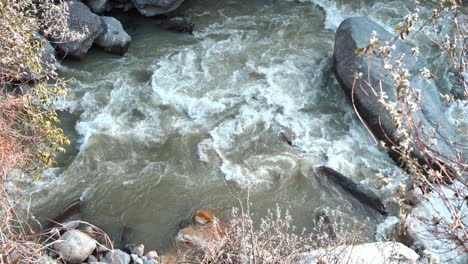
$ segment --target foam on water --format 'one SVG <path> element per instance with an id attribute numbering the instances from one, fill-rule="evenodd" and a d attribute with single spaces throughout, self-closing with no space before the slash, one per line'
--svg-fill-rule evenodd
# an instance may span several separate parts
<path id="1" fill-rule="evenodd" d="M 389 158 L 369 142 L 369 137 L 352 115 L 352 110 L 338 86 L 331 78 L 331 48 L 304 46 L 299 42 L 295 42 L 282 30 L 262 32 L 256 28 L 268 20 L 276 28 L 285 23 L 300 25 L 301 17 L 266 13 L 262 15 L 228 18 L 221 23 L 216 23 L 194 34 L 200 43 L 173 51 L 157 61 L 152 79 L 153 90 L 163 104 L 174 105 L 179 112 L 186 114 L 188 118 L 178 119 L 172 124 L 182 133 L 198 130 L 209 134 L 210 139 L 202 141 L 197 150 L 202 161 L 211 160 L 206 151 L 215 151 L 222 161 L 221 169 L 226 179 L 236 181 L 242 185 L 271 184 L 277 175 L 277 163 L 287 172 L 291 163 L 290 153 L 277 155 L 274 162 L 264 157 L 261 151 L 250 152 L 251 147 L 262 141 L 278 142 L 277 136 L 284 131 L 294 134 L 293 144 L 301 151 L 295 155 L 298 160 L 303 153 L 323 159 L 317 165 L 324 164 L 351 175 L 357 173 L 364 164 L 377 173 L 390 165 Z M 322 35 L 322 45 L 333 46 L 333 34 L 317 32 Z M 361 158 L 356 152 L 364 154 Z"/>
<path id="2" fill-rule="evenodd" d="M 282 199 L 295 206 L 304 227 L 309 225 L 312 212 L 319 206 L 342 207 L 355 217 L 366 217 L 367 211 L 349 199 L 333 197 L 313 184 L 310 169 L 316 166 L 326 165 L 358 181 L 365 181 L 374 187 L 376 179 L 382 175 L 395 180 L 387 188 L 393 188 L 405 175 L 383 150 L 377 147 L 354 114 L 350 103 L 333 77 L 332 60 L 334 32 L 340 21 L 349 16 L 375 13 L 385 23 L 398 19 L 395 9 L 405 10 L 399 1 L 373 4 L 365 1 L 359 3 L 315 0 L 295 2 L 278 0 L 226 1 L 190 1 L 188 13 L 193 15 L 198 26 L 193 36 L 176 34 L 155 29 L 152 20 L 136 23 L 129 52 L 123 58 L 97 53 L 80 63 L 68 63 L 61 68 L 64 73 L 77 78 L 66 106 L 80 118 L 72 129 L 77 132 L 79 151 L 70 164 L 61 169 L 50 169 L 48 179 L 54 184 L 36 184 L 35 199 L 41 201 L 45 210 L 60 204 L 58 196 L 65 200 L 83 197 L 83 214 L 86 219 L 103 225 L 120 223 L 131 224 L 139 231 L 139 243 L 154 243 L 153 238 L 164 235 L 170 244 L 170 229 L 182 218 L 200 206 L 230 208 L 223 178 L 245 188 L 254 187 L 259 209 L 265 208 Z M 466 111 L 450 106 L 449 114 L 455 124 Z M 281 134 L 291 137 L 291 147 L 282 139 Z"/>

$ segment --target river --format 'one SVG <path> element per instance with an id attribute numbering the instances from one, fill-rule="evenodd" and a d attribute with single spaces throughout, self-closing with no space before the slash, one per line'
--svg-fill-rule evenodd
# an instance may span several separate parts
<path id="1" fill-rule="evenodd" d="M 288 208 L 297 226 L 312 229 L 316 210 L 325 209 L 341 212 L 345 220 L 362 223 L 364 237 L 373 241 L 376 224 L 383 220 L 380 215 L 346 195 L 320 186 L 311 172 L 312 167 L 323 165 L 330 167 L 355 180 L 386 192 L 377 179 L 387 177 L 397 181 L 406 179 L 405 174 L 373 141 L 354 114 L 351 104 L 335 80 L 332 68 L 334 30 L 345 17 L 367 14 L 391 29 L 408 9 L 409 1 L 329 1 L 323 0 L 297 1 L 275 0 L 190 0 L 180 8 L 197 25 L 192 35 L 164 31 L 156 20 L 123 15 L 124 26 L 133 39 L 128 53 L 122 57 L 107 54 L 99 50 L 92 50 L 81 62 L 65 61 L 59 66 L 62 76 L 76 79 L 70 85 L 70 93 L 64 103 L 69 112 L 61 114 L 64 129 L 72 141 L 65 156 L 60 157 L 58 166 L 47 171 L 43 180 L 34 183 L 30 193 L 38 218 L 51 217 L 77 199 L 81 199 L 81 218 L 103 228 L 117 241 L 121 227 L 128 226 L 130 240 L 150 248 L 167 249 L 181 222 L 188 220 L 195 210 L 207 207 L 226 213 L 238 203 L 227 190 L 227 186 L 244 194 L 249 193 L 255 218 L 262 217 L 268 208 Z M 281 137 L 282 132 L 294 137 L 291 147 Z"/>

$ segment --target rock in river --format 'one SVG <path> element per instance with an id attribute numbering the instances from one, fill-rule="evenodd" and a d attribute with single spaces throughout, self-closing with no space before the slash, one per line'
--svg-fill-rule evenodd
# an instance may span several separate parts
<path id="1" fill-rule="evenodd" d="M 60 54 L 78 59 L 82 59 L 91 47 L 95 39 L 101 36 L 104 32 L 104 27 L 100 17 L 92 13 L 91 11 L 87 6 L 80 2 L 74 1 L 65 1 L 63 4 L 67 6 L 69 12 L 66 15 L 66 24 L 68 27 L 68 31 L 73 34 L 66 34 L 65 38 L 50 37 L 49 40 L 55 44 L 56 48 Z M 56 23 L 60 23 L 60 21 L 56 21 Z"/>
<path id="2" fill-rule="evenodd" d="M 96 39 L 94 43 L 98 46 L 103 48 L 104 50 L 108 52 L 117 54 L 122 55 L 127 51 L 131 41 L 131 37 L 127 34 L 123 28 L 121 23 L 116 19 L 112 17 L 102 16 L 101 19 L 104 26 L 105 30 L 104 34 Z"/>
<path id="3" fill-rule="evenodd" d="M 334 53 L 333 57 L 335 74 L 342 88 L 348 96 L 354 100 L 357 111 L 378 139 L 387 143 L 387 146 L 392 146 L 392 142 L 400 142 L 396 128 L 393 124 L 390 113 L 378 102 L 381 89 L 388 97 L 387 101 L 396 102 L 397 95 L 393 80 L 388 73 L 381 74 L 383 59 L 379 56 L 371 56 L 369 61 L 360 53 L 356 53 L 357 49 L 366 47 L 369 43 L 372 32 L 376 33 L 381 44 L 392 39 L 394 35 L 387 31 L 381 26 L 365 17 L 353 17 L 342 22 L 336 33 Z M 420 110 L 411 113 L 416 127 L 423 128 L 428 133 L 433 133 L 438 139 L 438 145 L 441 155 L 437 155 L 436 159 L 446 161 L 448 157 L 455 157 L 455 151 L 449 142 L 455 140 L 455 134 L 443 112 L 438 90 L 433 81 L 420 78 L 420 70 L 428 66 L 424 58 L 420 56 L 416 58 L 412 55 L 412 47 L 402 40 L 396 38 L 395 49 L 390 52 L 392 59 L 398 58 L 399 54 L 404 54 L 404 66 L 411 76 L 409 80 L 411 86 L 421 95 Z M 412 144 L 413 156 L 417 158 L 423 163 L 420 145 Z M 431 146 L 431 137 L 421 132 L 418 136 L 426 146 Z M 392 158 L 396 160 L 400 157 L 396 152 L 390 152 Z M 356 78 L 357 73 L 362 73 L 362 78 Z"/>

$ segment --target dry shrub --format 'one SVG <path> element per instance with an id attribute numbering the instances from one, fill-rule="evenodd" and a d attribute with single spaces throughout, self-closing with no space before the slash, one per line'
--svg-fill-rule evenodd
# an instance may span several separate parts
<path id="1" fill-rule="evenodd" d="M 443 201 L 443 205 L 433 206 L 434 210 L 438 215 L 435 223 L 428 223 L 427 227 L 435 230 L 428 230 L 441 239 L 453 241 L 456 246 L 447 251 L 468 253 L 468 224 L 467 216 L 463 213 L 467 203 L 466 191 L 468 187 L 468 165 L 464 152 L 467 148 L 466 142 L 457 142 L 453 139 L 440 138 L 434 129 L 427 129 L 417 121 L 422 112 L 421 107 L 421 91 L 424 92 L 424 87 L 414 87 L 411 78 L 421 78 L 419 85 L 444 76 L 436 76 L 426 67 L 419 69 L 419 76 L 412 76 L 404 61 L 404 57 L 412 56 L 413 61 L 418 59 L 419 49 L 416 45 L 412 50 L 412 54 L 395 54 L 393 47 L 395 42 L 398 38 L 412 40 L 417 37 L 423 42 L 429 43 L 439 54 L 444 61 L 440 65 L 448 65 L 457 79 L 453 86 L 464 92 L 463 96 L 457 100 L 450 95 L 440 95 L 446 101 L 467 106 L 466 98 L 468 94 L 468 62 L 467 58 L 468 50 L 468 29 L 467 16 L 463 14 L 466 9 L 461 0 L 416 1 L 414 11 L 405 17 L 404 21 L 395 27 L 395 34 L 394 38 L 383 43 L 374 31 L 371 37 L 368 46 L 360 48 L 356 52 L 362 52 L 370 61 L 377 56 L 383 59 L 382 66 L 378 70 L 382 79 L 386 76 L 390 76 L 393 81 L 396 99 L 392 100 L 379 88 L 366 83 L 375 95 L 374 99 L 380 103 L 383 108 L 387 110 L 396 129 L 396 140 L 386 143 L 380 143 L 387 151 L 397 153 L 400 157 L 400 164 L 409 174 L 413 181 L 413 188 L 420 188 L 425 196 L 430 192 L 434 192 Z M 402 197 L 400 201 L 402 227 L 405 223 L 412 209 Z M 452 157 L 440 151 L 440 141 L 452 146 L 456 152 Z M 445 189 L 458 195 L 460 199 L 454 199 L 448 196 Z M 448 210 L 450 217 L 442 215 L 438 210 Z M 356 80 L 368 78 L 356 72 Z M 418 149 L 420 153 L 419 158 L 414 155 L 414 149 Z M 403 188 L 398 191 L 404 196 L 407 190 Z"/>
<path id="2" fill-rule="evenodd" d="M 62 9 L 61 1 L 51 0 L 0 0 L 0 177 L 0 263 L 15 263 L 20 260 L 26 263 L 40 262 L 43 247 L 38 242 L 38 237 L 27 223 L 35 219 L 27 212 L 21 212 L 13 198 L 14 194 L 10 193 L 6 190 L 5 184 L 17 169 L 33 176 L 39 176 L 42 170 L 52 165 L 55 159 L 56 153 L 65 151 L 62 146 L 69 143 L 62 130 L 56 126 L 59 122 L 55 110 L 57 101 L 65 96 L 65 82 L 57 76 L 55 62 L 52 51 L 48 54 L 45 50 L 47 42 L 40 34 L 52 35 L 57 34 L 63 37 L 70 37 L 70 33 L 66 32 L 66 10 Z M 55 18 L 53 23 L 49 22 L 51 16 Z"/>
<path id="3" fill-rule="evenodd" d="M 268 210 L 266 216 L 260 219 L 260 223 L 255 223 L 253 215 L 250 209 L 249 195 L 247 194 L 246 203 L 242 202 L 239 194 L 235 197 L 239 202 L 239 208 L 233 208 L 228 222 L 224 224 L 215 218 L 213 229 L 215 236 L 212 242 L 187 250 L 179 251 L 180 263 L 221 263 L 226 264 L 249 263 L 255 264 L 260 263 L 292 263 L 301 258 L 301 254 L 323 247 L 331 250 L 343 245 L 351 246 L 362 241 L 360 233 L 363 227 L 353 223 L 347 224 L 339 211 L 317 210 L 314 229 L 309 231 L 305 229 L 299 230 L 293 223 L 293 218 L 288 210 L 283 210 L 277 205 L 274 210 Z"/>
<path id="4" fill-rule="evenodd" d="M 31 226 L 27 224 L 27 222 L 20 220 L 26 218 L 17 207 L 15 202 L 8 195 L 3 188 L 0 191 L 0 263 L 19 263 L 21 260 L 24 263 L 43 263 L 43 259 L 42 256 L 44 248 L 39 241 L 39 237 L 34 232 Z"/>

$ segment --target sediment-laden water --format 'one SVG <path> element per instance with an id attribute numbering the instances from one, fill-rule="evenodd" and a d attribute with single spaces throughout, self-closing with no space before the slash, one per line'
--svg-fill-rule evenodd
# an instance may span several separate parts
<path id="1" fill-rule="evenodd" d="M 284 208 L 289 207 L 297 226 L 312 229 L 316 210 L 326 208 L 342 212 L 347 219 L 353 219 L 365 225 L 364 234 L 372 240 L 375 225 L 381 221 L 380 215 L 346 195 L 328 190 L 319 184 L 309 171 L 315 166 L 328 166 L 356 180 L 378 188 L 378 178 L 382 176 L 398 181 L 406 177 L 385 152 L 377 147 L 355 116 L 351 105 L 334 78 L 332 68 L 334 31 L 344 18 L 359 15 L 368 15 L 391 29 L 408 10 L 408 1 L 313 1 L 259 0 L 241 1 L 191 0 L 180 8 L 197 25 L 193 35 L 169 32 L 161 29 L 156 20 L 131 17 L 122 20 L 133 39 L 129 52 L 123 57 L 113 56 L 94 49 L 82 62 L 63 62 L 60 69 L 64 76 L 74 78 L 66 104 L 70 112 L 62 115 L 64 129 L 73 141 L 66 156 L 60 158 L 59 166 L 48 171 L 44 180 L 35 182 L 30 194 L 39 217 L 51 217 L 77 199 L 82 199 L 81 218 L 107 230 L 117 241 L 119 230 L 125 225 L 130 226 L 130 240 L 156 248 L 168 248 L 178 224 L 199 208 L 208 207 L 226 212 L 238 203 L 229 193 L 226 186 L 245 192 L 249 190 L 253 210 L 257 218 L 276 204 Z M 294 137 L 291 147 L 279 135 L 283 132 Z M 451 108 L 449 113 L 455 116 L 465 115 L 459 108 Z"/>

